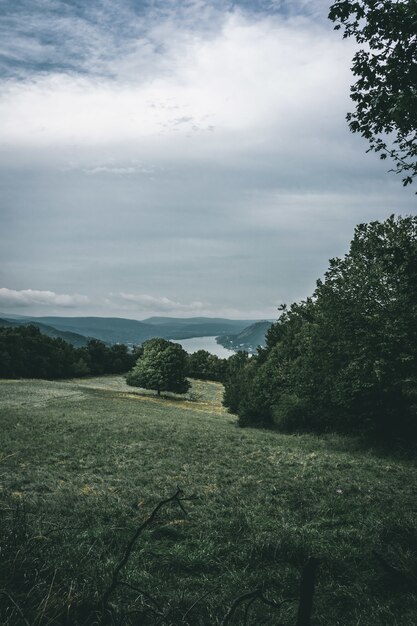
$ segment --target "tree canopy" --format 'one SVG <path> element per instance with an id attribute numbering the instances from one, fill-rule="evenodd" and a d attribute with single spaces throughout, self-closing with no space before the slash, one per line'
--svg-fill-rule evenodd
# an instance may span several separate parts
<path id="1" fill-rule="evenodd" d="M 143 347 L 143 354 L 139 358 L 136 364 L 127 377 L 127 384 L 157 391 L 159 396 L 161 391 L 168 391 L 181 394 L 186 393 L 190 386 L 190 384 L 186 378 L 187 358 L 187 354 L 181 345 L 174 343 L 164 339 L 156 338 L 144 342 Z"/>
<path id="2" fill-rule="evenodd" d="M 137 356 L 129 352 L 127 346 L 120 344 L 109 346 L 98 340 L 92 338 L 85 347 L 76 348 L 60 338 L 52 338 L 44 334 L 34 325 L 17 327 L 0 327 L 0 378 L 17 378 L 21 377 L 55 379 L 77 376 L 96 375 L 127 372 L 135 362 Z"/>
<path id="3" fill-rule="evenodd" d="M 220 358 L 216 355 L 212 354 L 205 350 L 201 349 L 187 356 L 187 375 L 193 378 L 215 381 L 223 381 L 227 371 L 227 360 Z"/>
<path id="4" fill-rule="evenodd" d="M 365 46 L 353 56 L 352 71 L 357 80 L 351 88 L 351 97 L 356 105 L 355 111 L 347 114 L 347 118 L 351 131 L 360 133 L 369 143 L 369 150 L 379 153 L 381 160 L 391 156 L 394 162 L 396 172 L 402 174 L 404 186 L 411 183 L 417 172 L 417 0 L 339 0 L 330 7 L 329 18 L 336 23 L 335 29 L 344 29 L 343 38 L 354 37 L 359 44 Z"/>
<path id="5" fill-rule="evenodd" d="M 357 226 L 348 254 L 343 258 L 332 259 L 323 281 L 319 280 L 312 298 L 283 309 L 280 317 L 267 334 L 267 347 L 226 382 L 226 398 L 237 398 L 233 391 L 238 390 L 237 412 L 241 423 L 274 424 L 285 430 L 301 430 L 350 432 L 388 439 L 397 437 L 416 441 L 417 437 L 417 217 L 396 218 L 392 216 L 384 222 L 373 222 Z"/>

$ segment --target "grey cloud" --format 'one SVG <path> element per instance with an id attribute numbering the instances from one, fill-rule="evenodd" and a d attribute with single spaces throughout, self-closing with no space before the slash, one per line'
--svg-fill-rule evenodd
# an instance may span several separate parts
<path id="1" fill-rule="evenodd" d="M 279 304 L 308 296 L 331 256 L 344 254 L 356 222 L 385 218 L 392 212 L 415 213 L 415 198 L 375 156 L 366 155 L 362 139 L 350 135 L 343 118 L 348 107 L 350 49 L 315 19 L 295 17 L 275 2 L 241 3 L 233 15 L 218 2 L 157 2 L 138 19 L 124 2 L 114 32 L 127 28 L 124 43 L 107 34 L 112 3 L 92 2 L 87 12 L 61 14 L 62 2 L 43 3 L 44 14 L 29 15 L 28 29 L 34 31 L 44 19 L 43 32 L 55 30 L 65 43 L 50 74 L 45 68 L 56 42 L 26 37 L 19 27 L 19 46 L 5 41 L 31 80 L 7 81 L 0 107 L 3 132 L 0 165 L 2 226 L 0 232 L 0 280 L 7 288 L 10 307 L 23 302 L 27 310 L 64 305 L 59 293 L 70 299 L 73 313 L 140 315 L 140 311 L 227 314 L 238 317 L 272 317 Z M 23 65 L 30 46 L 40 64 L 36 69 Z M 75 294 L 87 294 L 88 300 L 71 300 Z M 91 48 L 82 49 L 84 38 L 91 38 Z M 199 20 L 199 11 L 208 18 L 205 28 Z M 69 73 L 64 63 L 73 64 Z"/>

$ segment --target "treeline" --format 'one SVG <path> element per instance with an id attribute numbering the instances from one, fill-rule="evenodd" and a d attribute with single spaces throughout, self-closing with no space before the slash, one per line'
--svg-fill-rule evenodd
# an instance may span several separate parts
<path id="1" fill-rule="evenodd" d="M 96 375 L 125 373 L 131 371 L 143 355 L 143 348 L 137 345 L 132 352 L 123 343 L 109 346 L 96 339 L 91 339 L 85 347 L 76 348 L 61 338 L 52 338 L 44 334 L 34 325 L 9 328 L 0 326 L 0 378 L 35 378 L 58 379 Z M 184 351 L 184 362 L 180 368 L 175 360 L 172 364 L 169 358 L 170 352 L 159 355 L 159 361 L 167 361 L 158 368 L 152 363 L 152 370 L 168 370 L 170 378 L 175 377 L 175 369 L 181 369 L 181 373 L 192 378 L 199 378 L 205 380 L 224 381 L 228 370 L 226 359 L 222 359 L 204 350 L 200 350 L 188 356 Z M 163 343 L 180 349 L 179 344 L 172 344 L 166 340 L 156 339 L 145 342 L 144 346 Z M 142 370 L 145 367 L 141 361 Z"/>
<path id="2" fill-rule="evenodd" d="M 226 378 L 228 370 L 228 363 L 229 359 L 223 359 L 204 350 L 199 350 L 194 353 L 187 356 L 187 376 L 194 378 L 213 381 L 224 382 Z"/>
<path id="3" fill-rule="evenodd" d="M 353 433 L 392 441 L 396 439 L 416 441 L 417 437 L 417 217 L 395 218 L 391 216 L 387 221 L 358 225 L 346 257 L 332 259 L 323 281 L 319 280 L 311 298 L 281 309 L 281 316 L 268 332 L 266 347 L 249 360 L 245 354 L 230 358 L 229 374 L 226 380 L 224 402 L 230 411 L 238 413 L 240 425 L 273 426 L 288 432 L 304 431 Z"/>
<path id="4" fill-rule="evenodd" d="M 162 390 L 182 394 L 187 392 L 191 385 L 187 377 L 216 381 L 224 381 L 228 370 L 227 359 L 221 359 L 205 350 L 201 350 L 189 355 L 180 344 L 161 338 L 153 338 L 144 342 L 140 351 L 137 362 L 126 378 L 126 384 L 156 391 L 160 396 Z"/>
<path id="5" fill-rule="evenodd" d="M 98 340 L 92 338 L 85 347 L 76 348 L 62 339 L 49 337 L 41 333 L 37 327 L 29 325 L 15 328 L 0 328 L 0 378 L 35 378 L 58 379 L 91 375 L 113 374 L 127 372 L 132 368 L 138 357 L 138 352 L 129 352 L 127 346 L 120 344 L 109 346 Z"/>

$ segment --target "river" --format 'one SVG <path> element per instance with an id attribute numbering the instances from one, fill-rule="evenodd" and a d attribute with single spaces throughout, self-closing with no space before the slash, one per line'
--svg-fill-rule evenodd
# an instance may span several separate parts
<path id="1" fill-rule="evenodd" d="M 191 354 L 199 350 L 205 350 L 221 358 L 227 358 L 231 356 L 235 353 L 233 350 L 228 350 L 216 342 L 216 338 L 213 336 L 208 336 L 204 337 L 196 337 L 188 339 L 174 340 L 170 340 L 181 345 L 187 352 Z"/>

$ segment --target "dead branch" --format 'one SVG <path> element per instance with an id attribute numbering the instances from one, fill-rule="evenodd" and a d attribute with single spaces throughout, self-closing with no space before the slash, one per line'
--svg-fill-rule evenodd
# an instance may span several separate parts
<path id="1" fill-rule="evenodd" d="M 217 587 L 211 590 L 210 590 L 202 595 L 202 596 L 198 597 L 196 601 L 190 606 L 182 617 L 182 621 L 184 622 L 184 621 L 187 616 L 194 608 L 194 607 L 211 594 L 219 590 L 220 587 Z"/>
<path id="2" fill-rule="evenodd" d="M 233 602 L 231 606 L 225 615 L 221 623 L 221 626 L 227 626 L 230 622 L 235 612 L 240 605 L 246 601 L 253 601 L 261 595 L 262 591 L 260 588 L 258 588 L 251 591 L 243 593 L 236 598 Z"/>
<path id="3" fill-rule="evenodd" d="M 249 609 L 256 600 L 260 601 L 268 607 L 278 610 L 286 603 L 294 601 L 293 598 L 284 600 L 280 602 L 276 602 L 267 598 L 263 593 L 262 588 L 257 588 L 253 590 L 242 594 L 235 599 L 221 622 L 221 626 L 227 626 L 230 622 L 239 606 L 247 601 L 247 604 L 245 608 L 244 620 L 244 624 L 246 624 Z"/>
<path id="4" fill-rule="evenodd" d="M 177 487 L 177 490 L 173 496 L 159 502 L 151 513 L 137 529 L 125 548 L 124 554 L 119 562 L 116 566 L 113 571 L 111 583 L 103 595 L 102 600 L 102 607 L 104 612 L 106 610 L 110 597 L 116 588 L 120 583 L 119 577 L 122 570 L 126 565 L 130 557 L 136 543 L 139 537 L 144 530 L 153 523 L 161 508 L 172 502 L 176 502 L 184 513 L 186 513 L 184 508 L 180 501 L 180 497 L 183 493 L 181 488 Z M 152 598 L 153 603 L 157 605 L 156 601 Z"/>
<path id="5" fill-rule="evenodd" d="M 152 596 L 142 589 L 135 585 L 133 585 L 124 581 L 119 581 L 117 585 L 128 588 L 136 592 L 141 595 L 157 608 L 155 609 L 150 609 L 155 613 L 162 616 L 162 610 L 157 601 Z"/>

